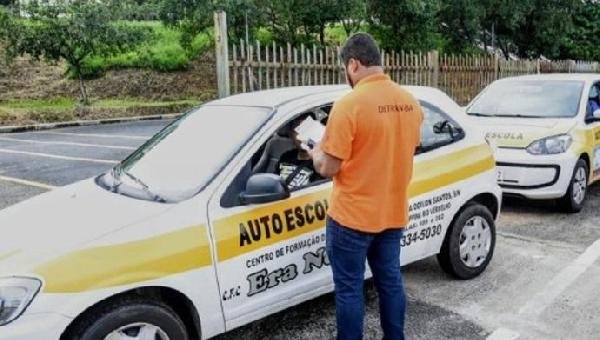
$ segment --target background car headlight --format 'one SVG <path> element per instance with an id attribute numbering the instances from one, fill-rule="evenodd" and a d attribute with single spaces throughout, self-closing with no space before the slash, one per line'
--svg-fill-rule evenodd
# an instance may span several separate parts
<path id="1" fill-rule="evenodd" d="M 42 283 L 38 280 L 32 278 L 14 277 L 8 278 L 0 278 L 0 326 L 8 324 L 20 316 L 31 302 L 40 289 Z"/>
<path id="2" fill-rule="evenodd" d="M 538 155 L 549 154 L 557 154 L 565 152 L 570 146 L 572 142 L 572 136 L 565 134 L 554 136 L 535 141 L 529 145 L 526 149 L 530 154 Z"/>

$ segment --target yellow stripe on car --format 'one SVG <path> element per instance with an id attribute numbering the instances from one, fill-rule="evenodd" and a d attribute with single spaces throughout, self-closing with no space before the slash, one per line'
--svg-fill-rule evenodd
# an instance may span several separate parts
<path id="1" fill-rule="evenodd" d="M 156 279 L 210 265 L 212 263 L 206 226 L 195 226 L 146 239 L 120 244 L 79 250 L 58 258 L 36 269 L 35 272 L 45 279 L 44 293 L 71 293 L 122 285 Z"/>
<path id="2" fill-rule="evenodd" d="M 413 179 L 409 188 L 409 197 L 411 198 L 471 177 L 483 172 L 493 169 L 495 165 L 495 161 L 488 145 L 483 144 L 471 147 L 429 160 L 422 161 L 415 164 L 414 170 Z"/>
<path id="3" fill-rule="evenodd" d="M 229 217 L 216 221 L 214 225 L 216 241 L 218 245 L 218 260 L 223 261 L 239 256 L 248 252 L 286 240 L 323 227 L 325 219 L 324 213 L 320 213 L 322 208 L 327 206 L 327 199 L 330 193 L 329 189 L 269 205 L 247 212 Z M 483 144 L 467 148 L 432 159 L 421 161 L 415 164 L 413 180 L 409 188 L 409 194 L 411 198 L 474 176 L 494 168 L 495 162 L 488 145 Z M 298 226 L 297 220 L 306 222 L 307 218 L 312 221 Z M 274 222 L 278 224 L 277 231 L 273 226 Z M 290 221 L 294 222 L 292 226 L 288 226 Z"/>
<path id="4" fill-rule="evenodd" d="M 45 279 L 44 291 L 50 293 L 71 293 L 122 285 L 156 279 L 210 265 L 211 257 L 206 226 L 196 226 L 142 240 L 120 244 L 79 250 L 58 258 L 36 269 L 35 272 Z M 273 204 L 269 204 L 251 211 L 217 220 L 214 224 L 218 261 L 224 261 L 263 247 L 271 245 L 322 228 L 324 225 L 330 188 Z M 493 169 L 495 163 L 488 146 L 483 144 L 420 162 L 415 165 L 413 180 L 408 192 L 411 198 L 419 195 L 477 175 L 483 172 Z"/>

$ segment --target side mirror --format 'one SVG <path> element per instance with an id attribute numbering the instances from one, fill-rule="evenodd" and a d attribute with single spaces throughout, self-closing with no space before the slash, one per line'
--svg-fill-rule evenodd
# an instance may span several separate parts
<path id="1" fill-rule="evenodd" d="M 277 175 L 266 173 L 259 173 L 251 176 L 246 183 L 246 189 L 240 195 L 240 199 L 243 204 L 259 204 L 281 200 L 290 197 L 290 193 L 283 179 Z"/>
<path id="2" fill-rule="evenodd" d="M 433 132 L 436 134 L 448 134 L 452 136 L 454 136 L 454 130 L 452 126 L 448 120 L 444 120 L 438 122 L 433 125 Z"/>

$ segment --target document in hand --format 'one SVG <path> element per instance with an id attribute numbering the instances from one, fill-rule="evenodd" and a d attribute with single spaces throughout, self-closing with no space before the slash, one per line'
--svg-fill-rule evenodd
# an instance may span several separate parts
<path id="1" fill-rule="evenodd" d="M 304 121 L 295 128 L 295 130 L 298 134 L 297 137 L 302 143 L 302 147 L 306 149 L 311 149 L 320 142 L 324 134 L 325 130 L 325 126 L 311 117 L 307 117 Z"/>

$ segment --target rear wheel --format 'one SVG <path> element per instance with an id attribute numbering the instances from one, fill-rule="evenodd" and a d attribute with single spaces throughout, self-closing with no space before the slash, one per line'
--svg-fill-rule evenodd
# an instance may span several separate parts
<path id="1" fill-rule="evenodd" d="M 100 306 L 83 318 L 71 331 L 67 339 L 90 340 L 188 340 L 188 335 L 184 324 L 177 314 L 168 306 L 158 301 L 139 298 L 128 298 L 114 301 Z"/>
<path id="2" fill-rule="evenodd" d="M 496 239 L 494 218 L 488 208 L 480 204 L 473 203 L 467 205 L 454 220 L 446 234 L 445 239 L 437 258 L 442 269 L 456 278 L 461 279 L 471 279 L 481 274 L 486 268 L 492 258 Z"/>
<path id="3" fill-rule="evenodd" d="M 583 159 L 579 159 L 576 164 L 573 173 L 572 178 L 566 193 L 560 200 L 560 206 L 565 212 L 572 213 L 580 212 L 583 207 L 587 191 L 588 179 L 588 168 L 587 164 Z"/>

